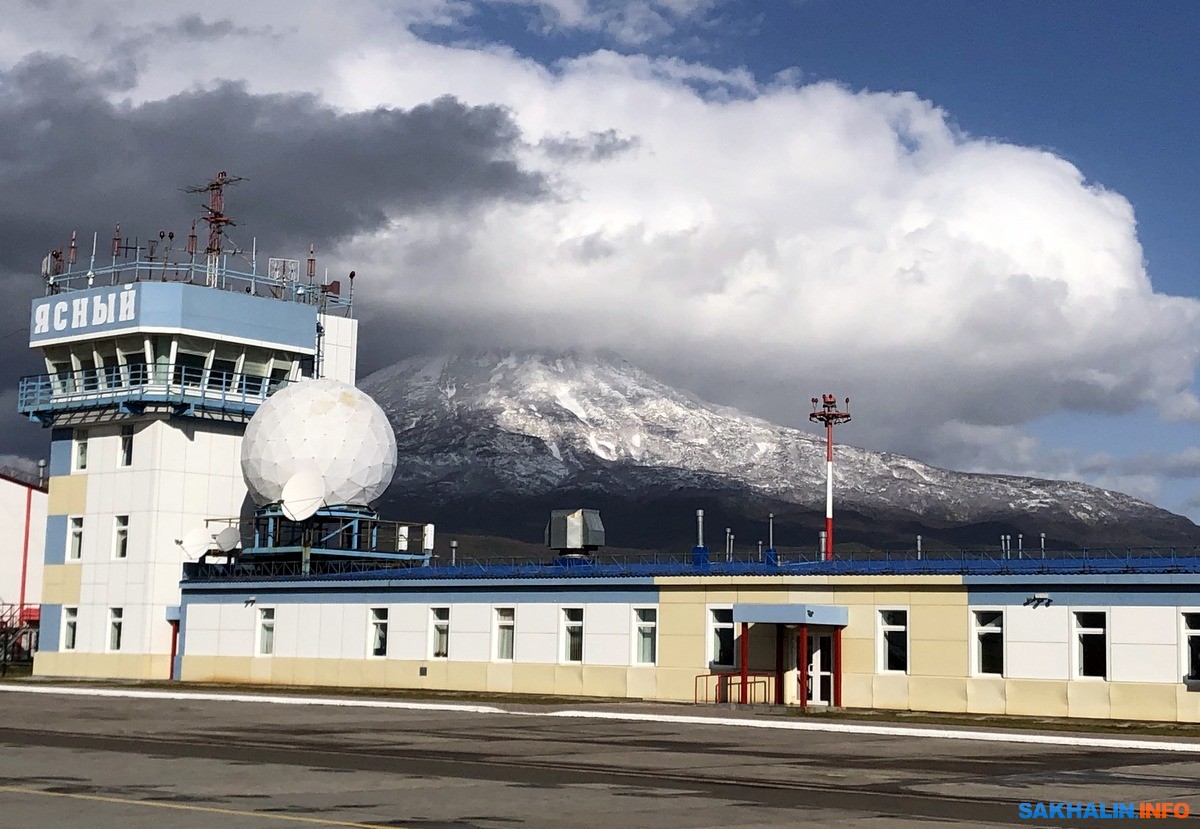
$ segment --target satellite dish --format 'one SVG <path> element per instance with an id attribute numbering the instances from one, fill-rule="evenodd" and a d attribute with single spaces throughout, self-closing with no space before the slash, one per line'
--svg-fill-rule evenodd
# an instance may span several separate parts
<path id="1" fill-rule="evenodd" d="M 190 559 L 207 552 L 211 546 L 213 537 L 211 532 L 206 528 L 197 528 L 188 532 L 179 543 L 184 552 Z"/>
<path id="2" fill-rule="evenodd" d="M 281 508 L 284 516 L 293 521 L 304 521 L 313 515 L 325 502 L 325 484 L 323 478 L 315 472 L 304 470 L 292 475 L 282 488 L 281 497 Z"/>
<path id="3" fill-rule="evenodd" d="M 235 549 L 240 543 L 240 530 L 232 525 L 221 530 L 215 537 L 215 539 L 218 549 L 222 552 L 228 553 Z"/>

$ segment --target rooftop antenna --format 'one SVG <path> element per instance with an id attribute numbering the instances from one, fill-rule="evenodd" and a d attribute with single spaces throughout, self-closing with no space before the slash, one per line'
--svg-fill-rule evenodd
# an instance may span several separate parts
<path id="1" fill-rule="evenodd" d="M 220 260 L 223 250 L 223 235 L 225 226 L 237 226 L 224 212 L 224 187 L 243 181 L 242 177 L 228 175 L 224 170 L 204 186 L 184 188 L 186 193 L 209 193 L 209 203 L 203 207 L 208 213 L 201 218 L 209 224 L 208 242 L 205 251 L 207 259 L 206 276 L 206 286 L 216 287 Z"/>
<path id="2" fill-rule="evenodd" d="M 825 530 L 823 539 L 825 560 L 833 560 L 833 425 L 848 422 L 852 419 L 848 411 L 838 410 L 836 395 L 825 393 L 819 401 L 817 397 L 812 398 L 813 411 L 809 416 L 811 421 L 825 423 L 827 438 L 827 473 Z M 850 402 L 847 396 L 845 403 L 847 410 Z"/>

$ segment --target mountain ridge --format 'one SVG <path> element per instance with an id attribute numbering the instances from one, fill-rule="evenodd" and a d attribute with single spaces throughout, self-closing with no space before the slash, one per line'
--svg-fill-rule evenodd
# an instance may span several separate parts
<path id="1" fill-rule="evenodd" d="M 656 502 L 683 515 L 676 547 L 688 544 L 692 510 L 686 503 L 711 502 L 726 521 L 741 523 L 768 510 L 780 514 L 784 526 L 809 533 L 805 543 L 814 543 L 824 509 L 825 438 L 707 402 L 663 383 L 614 352 L 467 352 L 406 360 L 369 375 L 360 385 L 381 404 L 395 428 L 401 458 L 386 503 L 433 511 L 454 522 L 454 508 L 480 518 L 470 529 L 500 535 L 520 532 L 525 538 L 553 506 L 571 506 L 568 497 L 606 501 L 611 511 L 645 526 L 638 502 Z M 1200 543 L 1200 528 L 1185 518 L 1124 494 L 1076 482 L 947 470 L 901 455 L 838 444 L 835 462 L 835 496 L 840 540 L 872 544 L 906 543 L 919 532 L 952 544 L 996 544 L 1005 527 L 1033 538 L 1041 531 L 1058 543 L 1073 546 Z"/>

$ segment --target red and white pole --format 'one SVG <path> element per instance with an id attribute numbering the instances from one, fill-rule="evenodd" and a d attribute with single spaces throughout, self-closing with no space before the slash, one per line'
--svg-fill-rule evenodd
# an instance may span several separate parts
<path id="1" fill-rule="evenodd" d="M 827 473 L 826 488 L 826 504 L 824 546 L 824 560 L 833 560 L 833 428 L 835 424 L 847 422 L 851 419 L 849 411 L 838 411 L 836 397 L 831 394 L 824 394 L 821 399 L 812 398 L 814 410 L 810 415 L 810 421 L 825 423 L 827 435 L 826 468 Z M 845 398 L 848 409 L 849 398 Z"/>
<path id="2" fill-rule="evenodd" d="M 827 475 L 826 498 L 825 527 L 825 560 L 832 560 L 833 556 L 833 421 L 829 420 L 827 424 Z"/>

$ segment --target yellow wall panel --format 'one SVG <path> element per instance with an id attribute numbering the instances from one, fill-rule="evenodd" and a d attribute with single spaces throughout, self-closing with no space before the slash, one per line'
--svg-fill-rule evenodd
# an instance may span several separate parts
<path id="1" fill-rule="evenodd" d="M 855 588 L 842 586 L 839 582 L 834 591 L 834 603 L 849 605 L 875 605 L 875 592 L 867 586 Z"/>
<path id="2" fill-rule="evenodd" d="M 931 589 L 921 590 L 913 589 L 910 593 L 910 604 L 914 606 L 921 605 L 935 605 L 966 606 L 968 602 L 966 587 L 956 586 L 954 587 L 939 587 Z"/>
<path id="3" fill-rule="evenodd" d="M 1176 695 L 1177 715 L 1179 721 L 1183 722 L 1200 723 L 1200 691 L 1189 691 L 1184 684 L 1174 685 Z"/>
<path id="4" fill-rule="evenodd" d="M 1178 714 L 1176 684 L 1128 683 L 1111 683 L 1109 688 L 1110 714 L 1112 718 L 1121 719 L 1176 721 Z"/>
<path id="5" fill-rule="evenodd" d="M 663 632 L 660 627 L 658 646 L 658 665 L 665 667 L 692 668 L 696 674 L 707 670 L 706 637 L 702 630 L 698 635 L 669 635 Z"/>
<path id="6" fill-rule="evenodd" d="M 882 607 L 897 607 L 902 608 L 911 604 L 911 593 L 907 590 L 885 589 L 878 589 L 874 591 L 874 601 L 877 606 Z"/>
<path id="7" fill-rule="evenodd" d="M 698 633 L 703 633 L 707 623 L 706 606 L 701 602 L 660 604 L 658 611 L 658 628 L 660 636 L 664 634 L 673 634 L 694 635 Z"/>
<path id="8" fill-rule="evenodd" d="M 505 693 L 512 693 L 513 687 L 514 664 L 509 662 L 488 663 L 487 670 L 487 687 L 490 692 Z"/>
<path id="9" fill-rule="evenodd" d="M 249 664 L 249 677 L 252 682 L 265 683 L 271 682 L 273 673 L 273 667 L 274 657 L 259 657 L 251 660 Z"/>
<path id="10" fill-rule="evenodd" d="M 908 618 L 910 641 L 924 640 L 951 641 L 966 643 L 969 635 L 968 614 L 964 606 L 923 605 L 910 608 Z"/>
<path id="11" fill-rule="evenodd" d="M 354 687 L 363 685 L 363 669 L 366 659 L 339 659 L 333 660 L 336 673 L 335 684 L 344 687 Z"/>
<path id="12" fill-rule="evenodd" d="M 854 673 L 873 674 L 875 670 L 875 645 L 873 639 L 854 639 L 843 636 L 842 641 L 842 664 L 844 673 Z"/>
<path id="13" fill-rule="evenodd" d="M 48 482 L 47 515 L 80 515 L 86 512 L 86 496 L 87 474 L 76 474 L 75 475 L 55 476 L 50 477 Z"/>
<path id="14" fill-rule="evenodd" d="M 874 641 L 876 633 L 876 610 L 873 604 L 866 604 L 862 605 L 847 605 L 848 617 L 848 625 L 843 631 L 843 639 L 864 639 Z"/>
<path id="15" fill-rule="evenodd" d="M 526 665 L 514 665 L 513 680 L 513 691 L 517 693 L 526 693 L 546 695 L 555 693 L 555 665 L 528 664 Z"/>
<path id="16" fill-rule="evenodd" d="M 62 564 L 60 565 L 45 565 L 43 569 L 42 603 L 49 604 L 77 605 L 80 600 L 82 564 Z"/>
<path id="17" fill-rule="evenodd" d="M 657 699 L 680 701 L 693 701 L 695 697 L 696 675 L 703 672 L 695 669 L 679 668 L 666 668 L 660 667 L 656 677 Z"/>
<path id="18" fill-rule="evenodd" d="M 773 587 L 769 588 L 752 586 L 738 589 L 736 593 L 736 603 L 770 604 L 785 604 L 793 601 L 787 588 L 781 587 Z"/>
<path id="19" fill-rule="evenodd" d="M 909 673 L 913 675 L 941 677 L 966 677 L 969 672 L 969 644 L 965 641 L 930 641 L 910 638 Z"/>
<path id="20" fill-rule="evenodd" d="M 658 671 L 653 668 L 643 667 L 641 668 L 632 668 L 627 671 L 627 696 L 636 699 L 658 699 L 658 685 L 657 681 Z"/>
<path id="21" fill-rule="evenodd" d="M 589 696 L 601 696 L 623 698 L 628 697 L 628 684 L 627 680 L 628 668 L 614 666 L 584 666 L 582 670 L 582 692 Z"/>
<path id="22" fill-rule="evenodd" d="M 965 677 L 952 678 L 948 677 L 910 676 L 908 686 L 908 704 L 911 709 L 942 712 L 967 712 L 967 682 Z"/>
<path id="23" fill-rule="evenodd" d="M 848 673 L 844 672 L 842 686 L 842 702 L 844 707 L 853 708 L 871 708 L 873 699 L 873 673 Z"/>
<path id="24" fill-rule="evenodd" d="M 363 686 L 374 687 L 386 687 L 387 683 L 387 679 L 386 660 L 381 658 L 371 658 L 369 659 L 364 659 L 361 664 L 361 678 Z"/>
<path id="25" fill-rule="evenodd" d="M 1005 696 L 1007 709 L 1005 713 L 1019 715 L 1066 716 L 1068 711 L 1067 694 L 1067 682 L 1059 680 L 1006 680 Z"/>
<path id="26" fill-rule="evenodd" d="M 891 709 L 905 709 L 909 708 L 908 676 L 903 674 L 881 674 L 873 676 L 872 691 L 873 707 Z"/>
<path id="27" fill-rule="evenodd" d="M 967 711 L 971 713 L 1002 714 L 1006 711 L 1006 689 L 1005 681 L 998 677 L 972 677 L 967 679 Z"/>
<path id="28" fill-rule="evenodd" d="M 586 694 L 583 679 L 583 670 L 581 665 L 560 665 L 555 667 L 554 674 L 554 684 L 552 693 L 556 695 L 567 695 L 571 696 Z"/>
<path id="29" fill-rule="evenodd" d="M 448 666 L 447 678 L 448 688 L 455 690 L 476 691 L 486 691 L 488 682 L 487 671 L 487 663 L 477 662 L 450 662 Z"/>
<path id="30" fill-rule="evenodd" d="M 1068 716 L 1077 717 L 1108 718 L 1110 714 L 1109 683 L 1101 681 L 1084 681 L 1067 682 Z"/>

